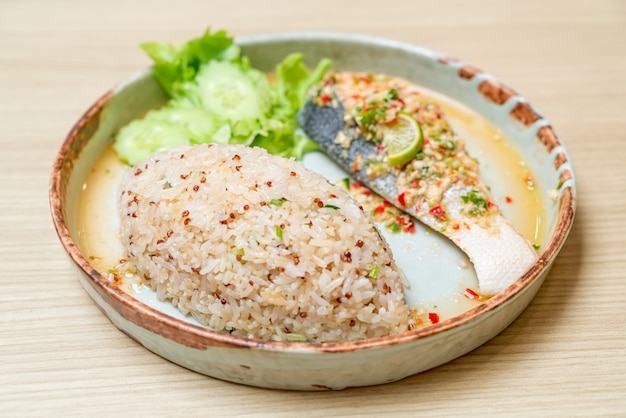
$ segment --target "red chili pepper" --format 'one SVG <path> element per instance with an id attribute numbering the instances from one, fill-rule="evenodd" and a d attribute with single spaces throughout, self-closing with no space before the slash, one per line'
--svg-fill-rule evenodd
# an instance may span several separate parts
<path id="1" fill-rule="evenodd" d="M 511 202 L 512 204 L 513 200 L 511 197 L 507 196 L 505 198 L 505 202 L 510 204 Z"/>
<path id="2" fill-rule="evenodd" d="M 440 320 L 440 318 L 438 314 L 434 312 L 430 312 L 429 314 L 428 312 L 428 318 L 431 323 L 434 324 L 438 323 Z"/>
<path id="3" fill-rule="evenodd" d="M 441 205 L 438 204 L 430 209 L 429 212 L 430 213 L 438 219 L 441 220 L 445 218 L 445 212 L 441 206 Z"/>
<path id="4" fill-rule="evenodd" d="M 331 102 L 332 99 L 330 95 L 324 93 L 320 96 L 320 100 L 323 104 Z"/>
<path id="5" fill-rule="evenodd" d="M 382 205 L 378 205 L 375 209 L 375 211 L 377 214 L 381 214 L 384 213 L 385 209 L 384 205 L 380 204 Z"/>
<path id="6" fill-rule="evenodd" d="M 402 105 L 403 107 L 405 104 L 405 102 L 402 98 L 398 97 L 397 99 Z"/>
<path id="7" fill-rule="evenodd" d="M 380 153 L 384 151 L 385 147 L 382 145 L 377 145 L 376 148 L 377 152 Z"/>
<path id="8" fill-rule="evenodd" d="M 414 233 L 415 231 L 415 224 L 411 221 L 409 217 L 405 216 L 397 216 L 395 219 L 400 225 L 403 232 L 408 233 Z"/>
<path id="9" fill-rule="evenodd" d="M 379 205 L 374 208 L 376 209 L 374 209 L 377 214 L 383 214 L 386 209 L 386 208 L 390 206 L 390 204 L 388 201 L 384 200 L 379 204 Z"/>
<path id="10" fill-rule="evenodd" d="M 471 300 L 479 299 L 480 297 L 480 295 L 476 293 L 476 292 L 469 288 L 466 288 L 464 294 L 465 297 Z"/>
<path id="11" fill-rule="evenodd" d="M 403 192 L 398 195 L 398 200 L 400 204 L 404 207 L 406 207 L 405 192 Z"/>

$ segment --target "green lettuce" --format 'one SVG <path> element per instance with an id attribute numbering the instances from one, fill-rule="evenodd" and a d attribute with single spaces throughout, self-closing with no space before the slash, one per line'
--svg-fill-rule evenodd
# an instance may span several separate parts
<path id="1" fill-rule="evenodd" d="M 207 30 L 201 37 L 189 41 L 177 47 L 167 43 L 155 42 L 141 44 L 142 48 L 154 62 L 153 76 L 171 99 L 163 108 L 148 112 L 144 118 L 135 120 L 120 130 L 115 139 L 114 148 L 122 160 L 132 165 L 160 150 L 182 145 L 214 142 L 219 143 L 234 143 L 263 147 L 273 154 L 300 159 L 307 152 L 318 147 L 300 131 L 297 122 L 298 111 L 305 102 L 307 93 L 311 87 L 320 81 L 331 65 L 331 60 L 322 59 L 311 72 L 305 64 L 303 54 L 293 53 L 284 58 L 275 68 L 275 83 L 271 83 L 267 75 L 252 67 L 248 58 L 241 55 L 240 49 L 224 31 L 211 32 Z"/>
<path id="2" fill-rule="evenodd" d="M 154 63 L 153 76 L 165 91 L 173 98 L 184 94 L 186 84 L 194 79 L 202 65 L 212 60 L 229 61 L 236 60 L 240 54 L 239 48 L 235 45 L 232 37 L 222 30 L 212 33 L 208 29 L 203 35 L 184 43 L 177 47 L 169 43 L 161 42 L 150 42 L 139 45 Z"/>

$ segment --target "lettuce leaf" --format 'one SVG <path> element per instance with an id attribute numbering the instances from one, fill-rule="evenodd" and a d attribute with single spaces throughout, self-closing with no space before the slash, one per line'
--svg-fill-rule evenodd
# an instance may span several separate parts
<path id="1" fill-rule="evenodd" d="M 233 61 L 240 57 L 240 49 L 234 43 L 233 39 L 223 29 L 212 33 L 209 28 L 203 35 L 184 43 L 177 47 L 169 43 L 161 42 L 146 42 L 139 45 L 154 62 L 153 75 L 164 90 L 173 98 L 185 94 L 185 83 L 194 79 L 202 65 L 213 60 Z"/>
<path id="2" fill-rule="evenodd" d="M 306 152 L 317 149 L 317 145 L 299 130 L 297 116 L 310 88 L 320 81 L 331 66 L 331 60 L 322 59 L 311 72 L 305 64 L 303 53 L 294 53 L 289 55 L 275 67 L 275 83 L 271 83 L 267 75 L 253 67 L 247 57 L 241 55 L 240 50 L 224 30 L 212 33 L 208 29 L 201 37 L 193 39 L 177 47 L 167 43 L 157 42 L 145 43 L 140 46 L 154 62 L 153 75 L 159 84 L 172 99 L 161 109 L 151 111 L 142 119 L 134 121 L 121 129 L 116 137 L 114 147 L 121 159 L 133 165 L 155 152 L 176 145 L 216 142 L 221 143 L 234 143 L 263 147 L 273 154 L 301 159 Z"/>
<path id="3" fill-rule="evenodd" d="M 304 55 L 301 53 L 292 53 L 276 66 L 277 89 L 278 93 L 282 100 L 286 100 L 289 104 L 288 106 L 291 111 L 297 110 L 304 105 L 308 91 L 323 78 L 324 75 L 330 68 L 333 62 L 329 59 L 322 59 L 317 65 L 315 69 L 311 72 L 304 62 Z"/>
<path id="4" fill-rule="evenodd" d="M 322 58 L 312 72 L 304 63 L 304 55 L 300 53 L 292 53 L 283 59 L 275 68 L 276 82 L 275 88 L 276 98 L 276 104 L 272 110 L 274 123 L 270 124 L 271 128 L 267 133 L 256 138 L 252 145 L 264 147 L 271 153 L 279 155 L 301 159 L 305 153 L 319 149 L 316 143 L 309 139 L 298 127 L 297 118 L 298 112 L 305 102 L 308 91 L 323 78 L 324 74 L 331 68 L 332 60 Z"/>

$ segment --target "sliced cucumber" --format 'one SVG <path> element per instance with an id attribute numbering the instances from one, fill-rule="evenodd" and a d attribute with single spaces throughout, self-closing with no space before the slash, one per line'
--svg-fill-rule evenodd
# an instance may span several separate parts
<path id="1" fill-rule="evenodd" d="M 178 146 L 189 144 L 189 134 L 187 129 L 181 125 L 175 125 L 163 123 L 155 123 L 146 118 L 140 120 L 136 120 L 127 125 L 120 131 L 115 140 L 114 148 L 122 160 L 131 165 L 134 165 L 139 162 L 158 151 Z"/>
<path id="2" fill-rule="evenodd" d="M 254 69 L 245 69 L 238 65 L 228 62 L 213 61 L 203 67 L 196 77 L 196 82 L 198 90 L 194 92 L 200 97 L 202 106 L 218 118 L 227 120 L 231 122 L 254 121 L 262 118 L 270 110 L 272 102 L 271 86 L 264 74 Z"/>
<path id="3" fill-rule="evenodd" d="M 155 152 L 176 146 L 214 142 L 227 143 L 230 139 L 231 132 L 226 122 L 217 120 L 207 111 L 201 108 L 191 108 L 173 104 L 158 110 L 151 111 L 142 119 L 133 121 L 122 129 L 116 137 L 114 148 L 121 158 L 129 164 L 133 165 Z"/>

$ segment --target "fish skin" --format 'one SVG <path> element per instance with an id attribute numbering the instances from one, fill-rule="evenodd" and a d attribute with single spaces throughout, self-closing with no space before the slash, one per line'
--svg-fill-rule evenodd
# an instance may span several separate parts
<path id="1" fill-rule="evenodd" d="M 357 156 L 361 155 L 364 161 L 378 153 L 377 147 L 360 136 L 352 139 L 347 149 L 336 141 L 337 135 L 342 131 L 354 130 L 354 127 L 346 127 L 344 120 L 345 109 L 339 101 L 336 106 L 319 106 L 309 99 L 303 107 L 298 118 L 301 127 L 308 136 L 317 143 L 324 152 L 350 174 L 353 179 L 363 184 L 404 212 L 412 216 L 447 237 L 467 255 L 474 266 L 478 280 L 480 292 L 484 295 L 494 295 L 504 290 L 524 274 L 537 258 L 537 254 L 528 241 L 520 235 L 501 213 L 492 214 L 488 227 L 481 223 L 479 219 L 461 214 L 463 203 L 461 196 L 466 194 L 470 190 L 469 186 L 452 186 L 445 191 L 441 203 L 445 205 L 448 219 L 463 226 L 457 230 L 450 228 L 443 228 L 445 224 L 430 213 L 427 207 L 414 206 L 403 207 L 398 200 L 398 192 L 395 175 L 389 174 L 371 179 L 364 164 L 354 171 Z"/>
<path id="2" fill-rule="evenodd" d="M 346 129 L 344 119 L 345 109 L 339 102 L 337 106 L 319 106 L 309 99 L 303 107 L 298 117 L 299 124 L 308 136 L 319 145 L 327 155 L 347 171 L 353 179 L 365 185 L 386 199 L 397 196 L 396 177 L 390 174 L 372 179 L 368 176 L 366 167 L 360 167 L 357 171 L 353 169 L 358 155 L 365 160 L 378 154 L 377 146 L 359 137 L 351 141 L 349 148 L 345 148 L 335 140 L 340 131 Z"/>

